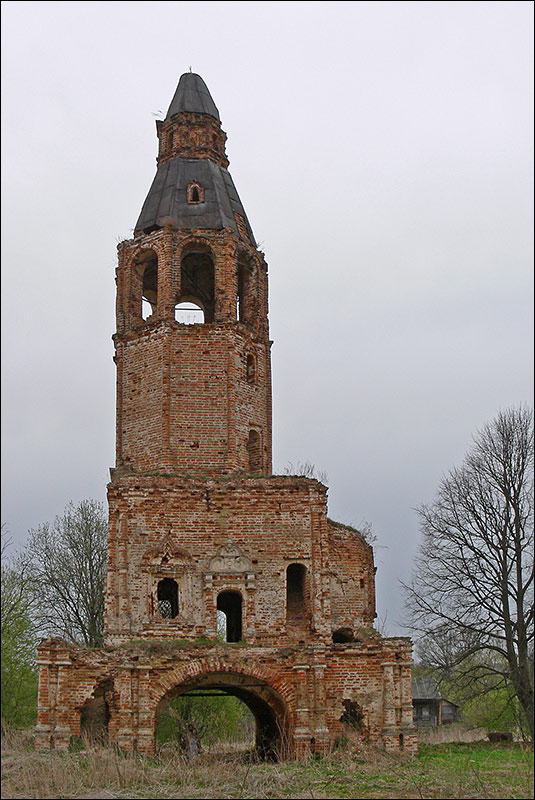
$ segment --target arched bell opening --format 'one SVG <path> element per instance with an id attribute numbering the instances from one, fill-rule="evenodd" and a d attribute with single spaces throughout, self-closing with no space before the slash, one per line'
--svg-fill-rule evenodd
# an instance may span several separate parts
<path id="1" fill-rule="evenodd" d="M 181 262 L 181 271 L 180 294 L 176 301 L 175 310 L 176 316 L 176 307 L 184 303 L 188 303 L 203 311 L 203 322 L 210 323 L 214 321 L 215 307 L 215 276 L 214 263 L 211 253 L 202 244 L 191 248 L 183 256 Z"/>
<path id="2" fill-rule="evenodd" d="M 221 621 L 221 632 L 223 640 L 230 643 L 234 642 L 238 642 L 242 640 L 242 606 L 243 602 L 241 594 L 238 592 L 229 590 L 219 593 L 217 600 L 217 611 L 220 612 L 218 622 Z M 220 615 L 224 614 L 224 619 Z"/>
<path id="3" fill-rule="evenodd" d="M 147 319 L 156 311 L 158 303 L 158 257 L 154 250 L 150 249 L 145 249 L 137 255 L 134 263 L 135 267 L 135 271 L 139 280 L 139 312 L 143 320 Z"/>
<path id="4" fill-rule="evenodd" d="M 266 682 L 255 676 L 236 673 L 218 672 L 197 675 L 172 688 L 160 699 L 155 716 L 155 742 L 157 751 L 164 741 L 175 742 L 183 746 L 183 733 L 188 724 L 193 724 L 199 735 L 201 749 L 207 750 L 211 743 L 208 735 L 199 729 L 203 726 L 198 722 L 211 718 L 217 723 L 217 714 L 224 714 L 229 703 L 235 714 L 237 710 L 234 698 L 245 706 L 246 710 L 242 710 L 243 730 L 242 743 L 254 748 L 254 755 L 261 760 L 275 761 L 288 757 L 290 753 L 289 719 L 285 702 L 281 695 Z M 229 746 L 236 744 L 232 741 L 228 741 Z M 221 753 L 221 743 L 217 749 Z"/>

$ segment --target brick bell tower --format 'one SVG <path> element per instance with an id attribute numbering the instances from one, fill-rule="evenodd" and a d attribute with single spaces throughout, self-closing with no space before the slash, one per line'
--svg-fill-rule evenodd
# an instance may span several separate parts
<path id="1" fill-rule="evenodd" d="M 271 474 L 271 383 L 267 269 L 229 172 L 219 113 L 205 84 L 198 74 L 183 74 L 164 121 L 157 122 L 159 149 L 156 172 L 132 237 L 118 246 L 115 358 L 117 369 L 116 464 L 109 485 L 109 551 L 105 608 L 105 647 L 90 651 L 55 639 L 46 639 L 39 647 L 40 682 L 36 746 L 65 748 L 105 708 L 106 736 L 124 749 L 153 754 L 159 714 L 172 698 L 195 690 L 239 696 L 256 717 L 256 750 L 263 756 L 284 757 L 329 751 L 341 736 L 366 740 L 395 751 L 415 752 L 416 740 L 412 719 L 410 639 L 383 639 L 372 627 L 375 616 L 375 573 L 372 548 L 358 530 L 327 519 L 327 488 L 314 478 Z"/>
<path id="2" fill-rule="evenodd" d="M 267 312 L 267 266 L 256 242 L 229 172 L 219 113 L 202 79 L 193 73 L 183 74 L 164 121 L 157 123 L 159 146 L 157 173 L 144 204 L 132 239 L 120 245 L 117 275 L 117 332 L 115 336 L 117 375 L 117 468 L 114 478 L 128 470 L 141 473 L 170 471 L 184 476 L 237 473 L 271 474 L 271 394 L 270 347 Z M 186 305 L 197 307 L 198 311 L 183 311 Z M 197 324 L 183 324 L 188 317 Z"/>

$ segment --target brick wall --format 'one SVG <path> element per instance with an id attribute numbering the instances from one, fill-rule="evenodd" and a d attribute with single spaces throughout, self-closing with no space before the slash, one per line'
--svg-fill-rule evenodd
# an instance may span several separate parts
<path id="1" fill-rule="evenodd" d="M 239 592 L 243 599 L 243 628 L 246 641 L 271 643 L 287 637 L 331 642 L 332 631 L 350 621 L 355 629 L 369 626 L 376 609 L 370 606 L 369 590 L 373 577 L 373 556 L 370 548 L 359 535 L 342 527 L 335 529 L 339 539 L 345 531 L 353 561 L 340 567 L 348 550 L 342 552 L 337 542 L 331 558 L 332 533 L 327 522 L 326 487 L 314 480 L 284 476 L 256 478 L 187 479 L 169 476 L 132 476 L 112 481 L 107 490 L 110 510 L 108 582 L 106 612 L 108 643 L 114 644 L 134 636 L 193 638 L 206 634 L 214 637 L 217 594 L 228 589 Z M 297 631 L 286 623 L 286 570 L 291 563 L 301 563 L 307 570 L 306 599 L 307 617 Z M 155 597 L 158 583 L 167 576 L 177 581 L 180 613 L 173 619 L 160 618 Z M 244 560 L 234 571 L 230 563 L 217 570 L 210 564 L 229 541 Z M 331 585 L 345 586 L 344 576 L 351 571 L 368 576 L 364 587 L 353 580 L 342 603 Z M 333 620 L 331 616 L 331 597 L 336 599 Z"/>
<path id="2" fill-rule="evenodd" d="M 68 646 L 59 640 L 49 639 L 41 643 L 38 656 L 40 668 L 40 706 L 35 739 L 37 747 L 67 749 L 71 736 L 80 736 L 81 709 L 95 696 L 104 697 L 109 714 L 108 735 L 124 749 L 153 755 L 155 751 L 155 734 L 159 713 L 172 698 L 195 688 L 222 688 L 239 697 L 247 696 L 250 707 L 263 710 L 258 735 L 281 757 L 298 757 L 311 752 L 329 752 L 342 736 L 412 754 L 416 747 L 410 690 L 410 642 L 406 639 L 390 639 L 356 645 L 253 647 L 205 644 L 146 646 L 133 639 L 116 649 L 90 650 Z M 349 723 L 347 709 L 357 709 L 358 713 Z"/>

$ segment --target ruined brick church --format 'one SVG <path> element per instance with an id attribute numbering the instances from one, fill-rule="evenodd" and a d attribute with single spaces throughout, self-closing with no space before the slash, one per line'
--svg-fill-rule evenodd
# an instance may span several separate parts
<path id="1" fill-rule="evenodd" d="M 256 719 L 256 745 L 260 755 L 286 758 L 326 752 L 348 731 L 390 751 L 415 752 L 411 686 L 411 642 L 405 638 L 383 638 L 371 627 L 376 616 L 373 550 L 358 531 L 327 518 L 327 487 L 309 477 L 271 474 L 271 382 L 267 268 L 230 175 L 219 112 L 203 80 L 194 73 L 183 74 L 164 120 L 156 122 L 159 145 L 157 171 L 131 238 L 118 246 L 115 358 L 117 370 L 116 464 L 109 485 L 109 552 L 105 606 L 105 647 L 91 650 L 50 637 L 38 649 L 39 688 L 36 746 L 63 748 L 82 731 L 92 705 L 104 706 L 108 740 L 127 750 L 153 755 L 159 715 L 172 698 L 201 691 L 233 694 L 247 705 Z"/>

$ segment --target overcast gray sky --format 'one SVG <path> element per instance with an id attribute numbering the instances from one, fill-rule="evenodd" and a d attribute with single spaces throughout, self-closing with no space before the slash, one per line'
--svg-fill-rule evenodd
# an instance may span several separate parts
<path id="1" fill-rule="evenodd" d="M 460 462 L 474 432 L 502 408 L 532 401 L 533 3 L 516 2 L 2 2 L 3 172 L 2 342 L 3 346 L 3 519 L 17 544 L 24 543 L 28 529 L 61 513 L 68 500 L 103 499 L 114 456 L 115 378 L 113 356 L 116 244 L 130 235 L 155 172 L 155 120 L 164 116 L 181 74 L 191 68 L 207 82 L 227 133 L 231 173 L 269 266 L 274 406 L 274 470 L 281 473 L 290 462 L 309 461 L 328 474 L 330 517 L 355 525 L 368 520 L 377 536 L 377 612 L 391 634 L 399 631 L 402 598 L 397 579 L 407 579 L 420 536 L 414 506 L 431 501 L 442 474 Z"/>

